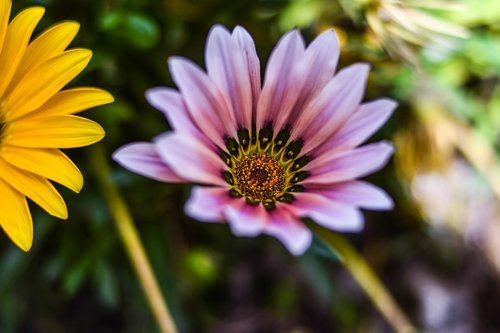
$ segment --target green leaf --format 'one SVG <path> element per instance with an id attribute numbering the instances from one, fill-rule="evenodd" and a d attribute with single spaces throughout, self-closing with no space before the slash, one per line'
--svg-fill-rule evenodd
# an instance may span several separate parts
<path id="1" fill-rule="evenodd" d="M 101 18 L 100 25 L 102 30 L 112 33 L 114 37 L 123 41 L 138 49 L 146 49 L 154 47 L 158 43 L 160 36 L 160 30 L 158 24 L 153 19 L 148 16 L 138 12 L 116 11 L 105 15 Z"/>

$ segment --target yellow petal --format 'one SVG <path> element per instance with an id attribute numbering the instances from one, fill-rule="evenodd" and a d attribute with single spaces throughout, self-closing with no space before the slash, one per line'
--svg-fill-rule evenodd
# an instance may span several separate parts
<path id="1" fill-rule="evenodd" d="M 23 11 L 15 17 L 13 21 L 9 24 L 0 56 L 0 96 L 3 94 L 15 72 L 24 54 L 32 33 L 35 27 L 43 15 L 44 11 L 44 7 L 32 7 Z"/>
<path id="2" fill-rule="evenodd" d="M 78 113 L 93 107 L 110 103 L 114 101 L 113 95 L 101 89 L 86 87 L 82 87 L 80 88 L 74 88 L 61 91 L 48 100 L 42 107 L 35 112 L 29 115 L 31 117 L 61 115 Z"/>
<path id="3" fill-rule="evenodd" d="M 47 179 L 19 169 L 11 165 L 4 160 L 0 158 L 0 177 L 13 188 L 25 196 L 29 198 L 43 209 L 49 214 L 59 218 L 66 219 L 68 214 L 64 200 L 51 183 Z"/>
<path id="4" fill-rule="evenodd" d="M 81 173 L 74 163 L 63 153 L 57 149 L 41 149 L 25 148 L 9 146 L 4 146 L 1 151 L 1 155 L 7 162 L 16 167 L 54 181 L 78 193 L 81 189 L 83 185 L 83 177 Z"/>
<path id="5" fill-rule="evenodd" d="M 60 90 L 86 67 L 92 55 L 91 50 L 81 49 L 74 49 L 52 58 L 35 67 L 22 78 L 19 83 L 5 99 L 4 109 L 5 111 L 5 121 L 9 122 L 39 108 L 51 97 L 55 95 Z"/>
<path id="6" fill-rule="evenodd" d="M 22 194 L 15 190 L 1 179 L 0 180 L 0 197 L 2 198 L 0 201 L 0 225 L 11 240 L 20 248 L 24 251 L 29 251 L 32 245 L 33 239 L 33 228 L 32 219 L 26 199 Z M 5 0 L 0 0 L 1 2 Z"/>
<path id="7" fill-rule="evenodd" d="M 8 89 L 12 89 L 17 86 L 21 78 L 30 70 L 36 66 L 47 60 L 64 52 L 64 51 L 76 35 L 80 27 L 79 23 L 71 21 L 67 21 L 52 26 L 39 35 L 34 41 L 29 44 L 14 76 Z"/>
<path id="8" fill-rule="evenodd" d="M 101 140 L 105 134 L 103 128 L 95 122 L 82 117 L 71 115 L 62 115 L 39 118 L 24 118 L 7 125 L 4 129 L 4 136 L 3 140 L 4 144 L 16 146 L 38 148 L 72 148 L 86 146 Z"/>
<path id="9" fill-rule="evenodd" d="M 11 4 L 12 6 L 11 0 L 0 0 L 0 54 L 1 52 L 4 40 L 7 30 L 9 19 L 11 8 Z"/>

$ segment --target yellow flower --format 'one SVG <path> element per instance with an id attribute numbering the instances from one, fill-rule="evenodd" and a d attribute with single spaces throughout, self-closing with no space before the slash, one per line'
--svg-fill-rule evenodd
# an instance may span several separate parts
<path id="1" fill-rule="evenodd" d="M 43 7 L 34 7 L 24 10 L 9 23 L 9 17 L 12 5 L 11 0 L 0 0 L 0 225 L 13 242 L 25 252 L 31 248 L 33 237 L 32 219 L 27 202 L 27 197 L 54 217 L 66 219 L 68 214 L 64 200 L 49 180 L 56 182 L 76 192 L 82 190 L 83 178 L 79 170 L 73 163 L 59 148 L 69 148 L 85 146 L 96 142 L 103 138 L 104 132 L 101 126 L 94 122 L 73 114 L 92 107 L 113 102 L 113 97 L 105 91 L 95 88 L 82 87 L 59 91 L 83 70 L 91 59 L 92 54 L 90 50 L 82 49 L 65 50 L 78 32 L 79 23 L 67 21 L 54 25 L 46 30 L 30 43 L 31 34 L 45 12 Z"/>

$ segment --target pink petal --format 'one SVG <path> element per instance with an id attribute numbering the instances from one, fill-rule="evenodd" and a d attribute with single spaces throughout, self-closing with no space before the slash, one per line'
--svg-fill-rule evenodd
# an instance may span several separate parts
<path id="1" fill-rule="evenodd" d="M 181 95 L 179 92 L 173 89 L 164 87 L 157 87 L 146 90 L 146 97 L 149 103 L 164 114 L 174 130 L 179 133 L 187 135 L 193 135 L 201 141 L 208 143 L 206 136 L 202 133 L 200 131 L 193 122 L 185 105 Z"/>
<path id="2" fill-rule="evenodd" d="M 301 90 L 303 81 L 299 74 L 298 65 L 302 60 L 305 50 L 304 42 L 298 31 L 293 30 L 282 37 L 273 51 L 270 56 L 266 69 L 264 84 L 257 107 L 256 120 L 257 130 L 263 127 L 266 122 L 274 120 L 280 112 L 289 113 L 293 108 Z M 276 132 L 279 129 L 275 128 Z"/>
<path id="3" fill-rule="evenodd" d="M 254 119 L 258 101 L 261 91 L 261 85 L 260 62 L 256 52 L 256 49 L 252 38 L 249 34 L 244 28 L 237 26 L 233 31 L 232 38 L 236 41 L 243 52 L 244 58 L 250 81 L 252 93 L 252 108 L 253 116 L 250 118 L 251 122 L 250 124 L 243 124 L 249 129 L 252 123 L 256 121 Z"/>
<path id="4" fill-rule="evenodd" d="M 301 152 L 306 154 L 329 138 L 348 118 L 356 109 L 359 105 L 363 96 L 369 69 L 369 66 L 365 64 L 356 64 L 343 69 L 332 79 L 315 99 L 308 105 L 306 109 L 298 118 L 296 122 L 297 125 L 292 129 L 292 138 L 304 138 L 304 145 Z"/>
<path id="5" fill-rule="evenodd" d="M 223 186 L 227 186 L 221 175 L 221 173 L 226 167 L 222 160 L 217 154 L 204 144 L 192 136 L 177 134 L 173 131 L 160 136 L 155 139 L 156 148 L 161 158 L 173 169 L 175 173 L 184 178 L 193 182 L 205 184 L 210 184 Z"/>
<path id="6" fill-rule="evenodd" d="M 326 197 L 315 193 L 305 192 L 294 193 L 295 199 L 291 204 L 285 204 L 286 209 L 290 210 L 296 215 L 303 217 L 310 217 L 317 223 L 327 228 L 338 231 L 345 232 L 357 232 L 361 230 L 364 224 L 362 216 L 358 209 L 350 205 L 330 200 Z"/>
<path id="7" fill-rule="evenodd" d="M 324 154 L 331 154 L 339 151 L 353 148 L 364 142 L 368 138 L 384 124 L 391 115 L 398 104 L 390 99 L 380 99 L 375 101 L 363 104 L 359 108 L 331 138 L 317 149 L 314 153 L 319 155 Z"/>
<path id="8" fill-rule="evenodd" d="M 235 137 L 237 132 L 235 116 L 229 110 L 221 93 L 211 79 L 196 65 L 189 60 L 177 57 L 171 57 L 169 60 L 169 67 L 174 81 L 179 88 L 190 113 L 191 117 L 198 127 L 219 147 L 224 148 L 224 135 Z"/>
<path id="9" fill-rule="evenodd" d="M 252 121 L 252 92 L 249 69 L 245 60 L 244 51 L 225 28 L 219 25 L 215 25 L 209 33 L 206 49 L 206 65 L 209 76 L 220 89 L 226 101 L 226 104 L 230 106 L 231 113 L 238 123 L 239 127 L 250 128 Z"/>
<path id="10" fill-rule="evenodd" d="M 339 57 L 340 50 L 336 33 L 332 30 L 327 30 L 314 39 L 311 44 L 307 47 L 301 64 L 297 64 L 299 68 L 302 85 L 302 88 L 296 104 L 290 114 L 283 112 L 279 113 L 275 122 L 275 127 L 280 128 L 290 123 L 295 123 L 295 119 L 303 110 L 305 105 L 321 91 L 329 81 L 333 78 Z"/>
<path id="11" fill-rule="evenodd" d="M 389 210 L 393 208 L 394 204 L 392 199 L 388 196 L 386 192 L 371 184 L 363 181 L 349 181 L 349 182 L 317 187 L 312 187 L 314 192 L 322 195 L 330 199 L 330 200 L 346 204 L 374 210 Z"/>
<path id="12" fill-rule="evenodd" d="M 168 182 L 186 182 L 186 180 L 177 176 L 167 164 L 165 164 L 158 154 L 154 144 L 145 142 L 138 142 L 125 145 L 114 152 L 112 158 L 121 165 L 127 169 L 136 173 L 159 181 Z"/>
<path id="13" fill-rule="evenodd" d="M 223 209 L 227 203 L 231 200 L 227 189 L 218 187 L 205 187 L 197 186 L 192 188 L 191 194 L 184 208 L 186 214 L 192 218 L 204 222 L 223 222 L 224 220 Z"/>
<path id="14" fill-rule="evenodd" d="M 243 236 L 252 237 L 262 233 L 264 227 L 267 223 L 269 219 L 269 215 L 262 205 L 253 206 L 246 203 L 244 199 L 236 199 L 224 208 L 224 214 L 233 233 L 237 236 Z"/>
<path id="15" fill-rule="evenodd" d="M 300 221 L 286 210 L 279 207 L 277 207 L 270 212 L 270 220 L 264 229 L 264 233 L 277 238 L 285 245 L 292 254 L 297 256 L 303 254 L 310 246 L 312 239 L 312 232 Z"/>
<path id="16" fill-rule="evenodd" d="M 328 155 L 322 155 L 312 160 L 306 167 L 312 174 L 312 175 L 304 180 L 302 184 L 327 184 L 345 181 L 365 176 L 378 170 L 385 165 L 390 157 L 394 153 L 394 148 L 392 144 L 385 142 L 379 142 L 372 144 L 366 145 L 356 149 L 341 153 L 332 156 Z"/>

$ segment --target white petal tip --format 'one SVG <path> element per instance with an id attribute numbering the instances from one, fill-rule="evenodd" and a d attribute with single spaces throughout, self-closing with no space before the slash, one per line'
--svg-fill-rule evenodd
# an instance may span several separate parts
<path id="1" fill-rule="evenodd" d="M 178 56 L 170 56 L 167 61 L 169 69 L 170 69 L 171 73 L 173 69 L 174 68 L 179 65 L 185 63 L 186 61 L 187 60 L 182 57 Z"/>
<path id="2" fill-rule="evenodd" d="M 356 69 L 359 74 L 359 75 L 364 77 L 368 76 L 368 74 L 371 68 L 371 65 L 367 63 L 359 63 L 355 65 L 358 68 Z"/>
<path id="3" fill-rule="evenodd" d="M 243 27 L 239 25 L 237 25 L 233 30 L 233 35 L 240 34 L 246 35 L 250 36 L 247 30 Z"/>
<path id="4" fill-rule="evenodd" d="M 215 33 L 219 34 L 222 33 L 229 33 L 228 29 L 223 25 L 219 24 L 216 24 L 212 26 L 209 32 L 209 36 Z"/>
<path id="5" fill-rule="evenodd" d="M 262 230 L 262 228 L 245 227 L 243 227 L 240 225 L 233 223 L 232 224 L 230 219 L 228 222 L 231 231 L 235 236 L 240 237 L 255 237 L 261 234 Z"/>
<path id="6" fill-rule="evenodd" d="M 114 161 L 120 164 L 122 164 L 126 154 L 127 145 L 122 147 L 121 147 L 114 151 L 111 156 Z"/>
<path id="7" fill-rule="evenodd" d="M 361 213 L 362 212 L 358 212 L 360 218 L 356 221 L 352 221 L 351 223 L 346 223 L 342 225 L 338 225 L 334 226 L 332 225 L 328 226 L 329 229 L 334 230 L 338 232 L 349 233 L 357 233 L 361 232 L 364 228 L 365 224 L 364 219 Z"/>
<path id="8" fill-rule="evenodd" d="M 285 245 L 290 252 L 291 253 L 296 256 L 299 256 L 305 253 L 309 248 L 312 242 L 312 232 L 306 232 L 308 233 L 303 233 L 302 237 L 296 239 L 294 243 L 292 244 L 285 244 Z"/>
<path id="9" fill-rule="evenodd" d="M 383 101 L 386 105 L 384 106 L 392 111 L 393 111 L 398 107 L 399 103 L 396 101 L 389 98 L 381 98 L 380 101 Z"/>
<path id="10" fill-rule="evenodd" d="M 395 145 L 390 142 L 386 141 L 382 141 L 379 143 L 382 148 L 383 146 L 383 153 L 388 155 L 387 157 L 391 156 L 395 151 Z"/>

